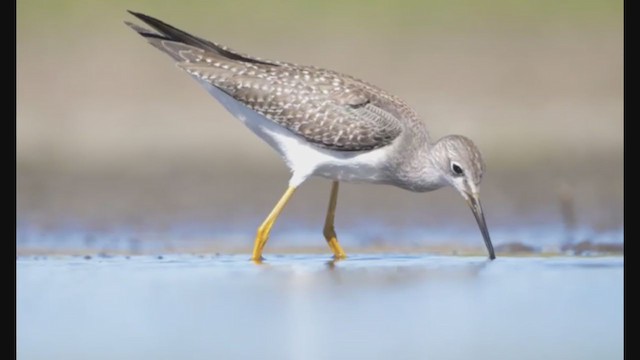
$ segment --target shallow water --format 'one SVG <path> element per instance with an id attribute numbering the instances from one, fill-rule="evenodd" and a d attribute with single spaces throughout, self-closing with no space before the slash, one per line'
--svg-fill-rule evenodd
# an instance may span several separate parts
<path id="1" fill-rule="evenodd" d="M 623 355 L 623 257 L 501 257 L 491 263 L 482 257 L 459 257 L 400 254 L 372 255 L 353 255 L 345 261 L 333 262 L 320 255 L 270 255 L 263 265 L 255 265 L 247 260 L 247 255 L 188 255 L 171 254 L 160 256 L 30 256 L 17 258 L 17 351 L 19 359 L 142 359 L 227 359 L 250 358 L 279 359 L 345 359 L 358 358 L 381 359 L 618 359 Z"/>

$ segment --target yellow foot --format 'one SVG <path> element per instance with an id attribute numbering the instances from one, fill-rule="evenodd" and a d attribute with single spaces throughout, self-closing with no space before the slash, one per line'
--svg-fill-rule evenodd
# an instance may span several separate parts
<path id="1" fill-rule="evenodd" d="M 335 231 L 331 228 L 325 228 L 324 233 L 325 238 L 334 255 L 334 259 L 343 259 L 347 257 L 346 253 L 342 248 L 337 239 Z"/>
<path id="2" fill-rule="evenodd" d="M 277 218 L 280 214 L 284 207 L 295 191 L 296 187 L 289 187 L 278 202 L 274 208 L 257 230 L 256 238 L 254 244 L 251 260 L 255 263 L 262 263 L 263 260 L 262 255 L 263 250 L 268 240 L 271 229 Z"/>
<path id="3" fill-rule="evenodd" d="M 336 262 L 343 260 L 347 258 L 347 255 L 343 253 L 344 254 L 338 255 L 334 254 L 332 257 L 332 259 Z"/>
<path id="4" fill-rule="evenodd" d="M 339 254 L 334 254 L 333 257 L 334 260 L 343 260 L 347 258 L 347 255 L 343 252 Z"/>

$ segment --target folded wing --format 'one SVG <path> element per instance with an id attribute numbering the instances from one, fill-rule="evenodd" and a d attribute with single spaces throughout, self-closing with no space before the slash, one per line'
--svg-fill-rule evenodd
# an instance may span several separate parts
<path id="1" fill-rule="evenodd" d="M 241 103 L 310 142 L 327 149 L 343 151 L 360 151 L 374 149 L 388 145 L 402 133 L 402 124 L 398 118 L 410 108 L 371 84 L 328 70 L 282 62 L 266 60 L 239 53 L 213 42 L 196 37 L 153 18 L 142 14 L 130 12 L 153 28 L 155 32 L 130 23 L 126 23 L 144 37 L 154 46 L 172 57 L 178 66 L 200 81 L 206 82 L 220 89 Z"/>

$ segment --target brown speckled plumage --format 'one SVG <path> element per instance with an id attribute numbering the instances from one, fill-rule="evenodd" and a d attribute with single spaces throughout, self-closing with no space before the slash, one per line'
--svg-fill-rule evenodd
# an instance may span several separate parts
<path id="1" fill-rule="evenodd" d="M 221 45 L 195 37 L 158 20 L 141 14 L 134 14 L 160 33 L 155 33 L 133 24 L 127 23 L 156 47 L 174 58 L 179 66 L 195 77 L 220 89 L 248 107 L 312 143 L 331 150 L 358 151 L 375 149 L 389 144 L 403 132 L 403 124 L 400 119 L 409 117 L 418 121 L 415 112 L 403 101 L 375 86 L 347 75 L 310 66 L 302 66 L 285 62 L 265 60 L 241 54 Z"/>

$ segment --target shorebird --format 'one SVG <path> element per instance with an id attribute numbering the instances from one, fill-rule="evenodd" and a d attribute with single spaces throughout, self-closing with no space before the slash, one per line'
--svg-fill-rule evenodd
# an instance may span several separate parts
<path id="1" fill-rule="evenodd" d="M 142 36 L 152 45 L 173 58 L 177 65 L 196 80 L 234 116 L 279 153 L 292 173 L 287 189 L 258 229 L 252 253 L 252 260 L 260 262 L 273 225 L 298 187 L 312 175 L 332 180 L 328 209 L 324 225 L 323 234 L 336 259 L 345 258 L 346 254 L 339 243 L 334 228 L 335 213 L 340 182 L 360 182 L 392 185 L 414 192 L 428 192 L 447 186 L 455 188 L 468 203 L 480 228 L 490 259 L 496 259 L 479 197 L 479 189 L 485 167 L 480 151 L 470 139 L 459 135 L 450 135 L 433 142 L 425 125 L 414 110 L 401 99 L 369 83 L 332 70 L 264 59 L 240 53 L 220 44 L 197 37 L 147 15 L 128 11 L 154 30 L 147 29 L 129 22 L 124 22 Z"/>

